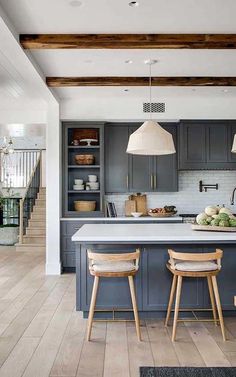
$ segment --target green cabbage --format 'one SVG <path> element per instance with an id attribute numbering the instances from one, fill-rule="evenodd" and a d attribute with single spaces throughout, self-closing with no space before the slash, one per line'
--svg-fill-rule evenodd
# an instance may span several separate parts
<path id="1" fill-rule="evenodd" d="M 229 227 L 230 225 L 229 221 L 227 220 L 220 220 L 219 225 L 219 226 L 224 227 Z"/>

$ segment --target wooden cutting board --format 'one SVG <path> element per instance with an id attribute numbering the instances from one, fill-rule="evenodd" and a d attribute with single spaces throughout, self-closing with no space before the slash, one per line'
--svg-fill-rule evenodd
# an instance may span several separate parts
<path id="1" fill-rule="evenodd" d="M 125 216 L 132 216 L 131 214 L 132 212 L 136 212 L 136 201 L 132 200 L 126 200 L 125 203 Z"/>
<path id="2" fill-rule="evenodd" d="M 147 214 L 147 198 L 145 194 L 143 195 L 139 193 L 135 194 L 133 194 L 129 196 L 130 201 L 131 200 L 134 200 L 136 203 L 136 212 L 142 212 L 144 216 L 145 215 Z"/>

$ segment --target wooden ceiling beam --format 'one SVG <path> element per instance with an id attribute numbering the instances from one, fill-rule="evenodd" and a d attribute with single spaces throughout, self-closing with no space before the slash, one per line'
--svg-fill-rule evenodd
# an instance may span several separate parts
<path id="1" fill-rule="evenodd" d="M 20 42 L 23 48 L 28 49 L 236 49 L 236 34 L 22 34 L 20 37 Z"/>
<path id="2" fill-rule="evenodd" d="M 149 77 L 47 77 L 46 82 L 49 87 L 67 87 L 100 86 L 149 86 Z M 152 86 L 209 86 L 236 86 L 236 77 L 181 77 L 152 77 Z"/>

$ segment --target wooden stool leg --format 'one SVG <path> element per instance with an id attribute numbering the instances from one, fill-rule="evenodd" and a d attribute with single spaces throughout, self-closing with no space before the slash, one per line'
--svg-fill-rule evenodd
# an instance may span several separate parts
<path id="1" fill-rule="evenodd" d="M 92 294 L 91 299 L 89 313 L 88 319 L 87 336 L 87 341 L 91 340 L 90 339 L 92 327 L 93 318 L 94 316 L 94 312 L 96 301 L 98 287 L 99 281 L 99 277 L 95 275 L 94 280 Z"/>
<path id="2" fill-rule="evenodd" d="M 174 342 L 175 341 L 177 325 L 178 316 L 180 300 L 182 284 L 182 276 L 178 276 L 177 286 L 176 295 L 175 307 L 174 318 L 173 326 L 172 337 L 172 342 Z"/>
<path id="3" fill-rule="evenodd" d="M 134 283 L 133 276 L 128 276 L 130 290 L 132 303 L 133 307 L 134 314 L 135 320 L 136 329 L 138 340 L 141 341 L 140 329 L 139 318 L 137 306 L 136 299 Z"/>
<path id="4" fill-rule="evenodd" d="M 176 288 L 177 279 L 177 275 L 173 275 L 171 290 L 169 300 L 167 312 L 165 323 L 165 326 L 168 326 L 169 318 L 170 318 L 171 310 L 173 302 L 175 292 Z"/>
<path id="5" fill-rule="evenodd" d="M 217 326 L 217 315 L 215 303 L 214 294 L 213 290 L 212 281 L 210 276 L 207 277 L 209 292 L 211 303 L 213 314 L 213 315 L 215 326 Z"/>
<path id="6" fill-rule="evenodd" d="M 220 299 L 216 277 L 217 276 L 213 276 L 211 277 L 212 279 L 213 289 L 214 291 L 217 308 L 220 322 L 221 330 L 224 342 L 226 340 L 224 324 L 223 316 L 222 311 Z"/>

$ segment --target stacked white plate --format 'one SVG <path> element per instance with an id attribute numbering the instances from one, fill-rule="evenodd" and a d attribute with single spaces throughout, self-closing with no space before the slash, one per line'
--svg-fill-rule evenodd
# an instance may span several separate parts
<path id="1" fill-rule="evenodd" d="M 87 185 L 89 185 L 90 189 L 93 190 L 99 190 L 99 182 L 88 182 Z"/>
<path id="2" fill-rule="evenodd" d="M 76 190 L 80 191 L 84 190 L 84 185 L 73 185 L 73 190 L 75 190 L 76 192 Z"/>
<path id="3" fill-rule="evenodd" d="M 74 182 L 75 184 L 73 186 L 73 190 L 78 191 L 76 190 L 80 191 L 84 190 L 84 186 L 83 181 L 82 179 L 75 179 Z"/>

